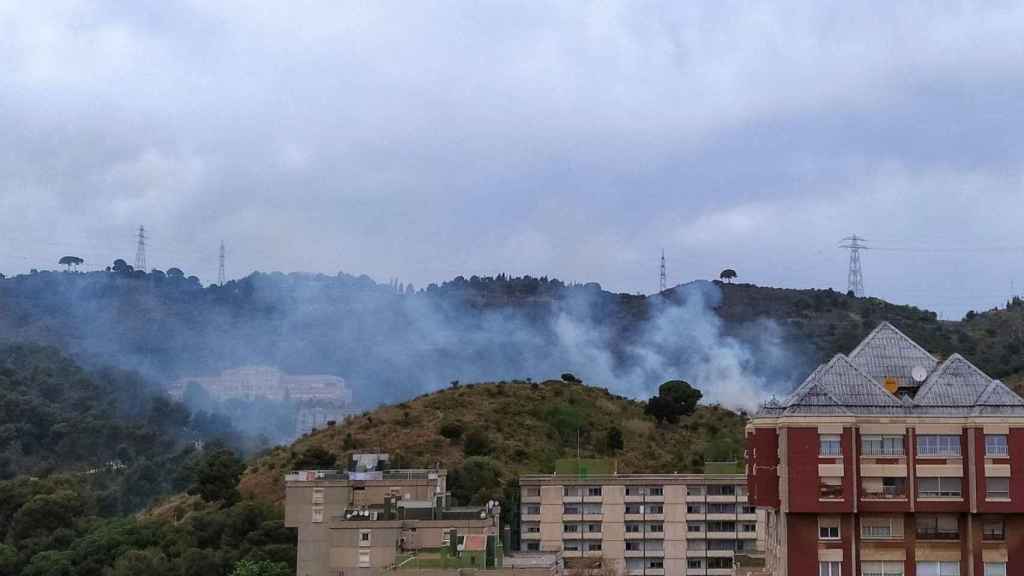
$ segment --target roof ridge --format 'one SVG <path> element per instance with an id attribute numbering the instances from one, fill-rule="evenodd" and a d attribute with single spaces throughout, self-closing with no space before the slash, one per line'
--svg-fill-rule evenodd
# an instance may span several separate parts
<path id="1" fill-rule="evenodd" d="M 849 355 L 851 358 L 855 356 L 871 341 L 881 332 L 888 327 L 919 351 L 931 358 L 934 362 L 938 363 L 938 359 L 912 339 L 888 321 L 883 321 L 865 337 Z"/>
<path id="2" fill-rule="evenodd" d="M 889 391 L 884 386 L 858 367 L 853 361 L 846 357 L 844 357 L 849 365 L 857 372 L 873 384 L 881 391 L 898 403 L 902 405 L 900 399 Z"/>
<path id="3" fill-rule="evenodd" d="M 928 377 L 915 396 L 915 403 L 927 399 L 942 377 L 949 368 L 956 363 L 965 363 L 972 371 L 990 381 L 986 386 L 986 390 L 994 379 L 987 374 L 959 353 L 954 352 L 933 371 Z M 980 395 L 974 398 L 973 403 L 977 406 Z M 981 393 L 984 394 L 985 390 Z"/>

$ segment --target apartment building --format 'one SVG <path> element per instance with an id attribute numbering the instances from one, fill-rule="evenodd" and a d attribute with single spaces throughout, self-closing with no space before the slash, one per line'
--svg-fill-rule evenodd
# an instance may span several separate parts
<path id="1" fill-rule="evenodd" d="M 370 575 L 403 567 L 419 567 L 421 562 L 416 553 L 430 551 L 428 564 L 431 568 L 458 567 L 492 568 L 500 565 L 499 508 L 495 505 L 456 508 L 448 506 L 445 471 L 437 469 L 378 470 L 387 460 L 386 455 L 356 455 L 353 459 L 355 470 L 349 472 L 329 471 L 300 471 L 285 476 L 286 492 L 285 525 L 298 530 L 297 575 L 304 576 Z"/>
<path id="2" fill-rule="evenodd" d="M 956 354 L 940 361 L 887 322 L 882 324 L 847 356 L 841 354 L 816 369 L 784 402 L 771 401 L 755 414 L 747 426 L 747 455 L 750 502 L 768 512 L 766 555 L 771 573 L 783 576 L 1000 576 L 1024 574 L 1024 399 Z"/>
<path id="3" fill-rule="evenodd" d="M 597 562 L 607 571 L 629 576 L 734 575 L 738 556 L 757 554 L 764 535 L 763 524 L 755 508 L 748 503 L 744 475 L 709 475 L 657 474 L 652 475 L 615 475 L 580 477 L 561 475 L 528 475 L 520 478 L 521 496 L 521 549 L 527 551 L 562 552 L 567 567 Z"/>

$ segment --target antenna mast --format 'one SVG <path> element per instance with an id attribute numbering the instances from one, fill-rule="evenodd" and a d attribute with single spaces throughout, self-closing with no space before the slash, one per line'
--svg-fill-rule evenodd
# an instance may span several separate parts
<path id="1" fill-rule="evenodd" d="M 660 261 L 659 288 L 659 292 L 664 292 L 667 288 L 667 279 L 666 264 L 664 250 L 662 250 Z"/>
<path id="2" fill-rule="evenodd" d="M 137 237 L 137 250 L 135 260 L 135 270 L 140 270 L 145 272 L 147 268 L 146 257 L 146 237 L 144 227 L 140 225 Z"/>
<path id="3" fill-rule="evenodd" d="M 855 234 L 842 239 L 839 247 L 849 249 L 850 255 L 848 277 L 848 290 L 858 297 L 864 297 L 863 275 L 860 256 L 860 250 L 870 249 L 864 243 L 866 239 Z"/>
<path id="4" fill-rule="evenodd" d="M 225 246 L 222 240 L 220 244 L 219 259 L 218 285 L 223 286 L 226 280 L 225 267 Z"/>

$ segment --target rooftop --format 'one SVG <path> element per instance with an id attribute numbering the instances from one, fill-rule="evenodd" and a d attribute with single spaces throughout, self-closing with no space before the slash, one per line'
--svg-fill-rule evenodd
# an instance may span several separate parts
<path id="1" fill-rule="evenodd" d="M 760 417 L 799 416 L 844 416 L 863 415 L 886 416 L 1024 416 L 1024 400 L 1000 382 L 989 377 L 958 353 L 941 362 L 889 323 L 884 322 L 873 331 L 847 356 L 839 354 L 813 371 L 803 383 L 782 402 L 771 400 L 755 414 Z"/>

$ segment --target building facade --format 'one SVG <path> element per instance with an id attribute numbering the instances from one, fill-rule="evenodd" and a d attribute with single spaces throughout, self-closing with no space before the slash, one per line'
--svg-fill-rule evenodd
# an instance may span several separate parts
<path id="1" fill-rule="evenodd" d="M 499 535 L 499 508 L 495 506 L 454 508 L 447 505 L 446 472 L 438 469 L 420 470 L 371 470 L 347 471 L 302 471 L 286 475 L 285 526 L 298 529 L 296 575 L 301 576 L 370 576 L 385 571 L 415 569 L 421 573 L 447 573 L 456 569 L 470 568 L 482 570 L 500 568 L 502 556 Z"/>
<path id="2" fill-rule="evenodd" d="M 956 354 L 940 361 L 886 322 L 878 327 L 848 356 L 840 354 L 818 368 L 783 402 L 770 401 L 747 424 L 747 470 L 751 504 L 767 511 L 766 559 L 772 574 L 784 576 L 1000 576 L 1024 574 L 1024 399 Z"/>
<path id="3" fill-rule="evenodd" d="M 530 552 L 562 552 L 567 567 L 598 561 L 605 570 L 622 576 L 734 575 L 740 557 L 757 555 L 764 536 L 763 516 L 747 500 L 745 477 L 741 475 L 670 475 L 619 475 L 579 477 L 560 475 L 530 475 L 521 477 L 520 549 Z"/>

